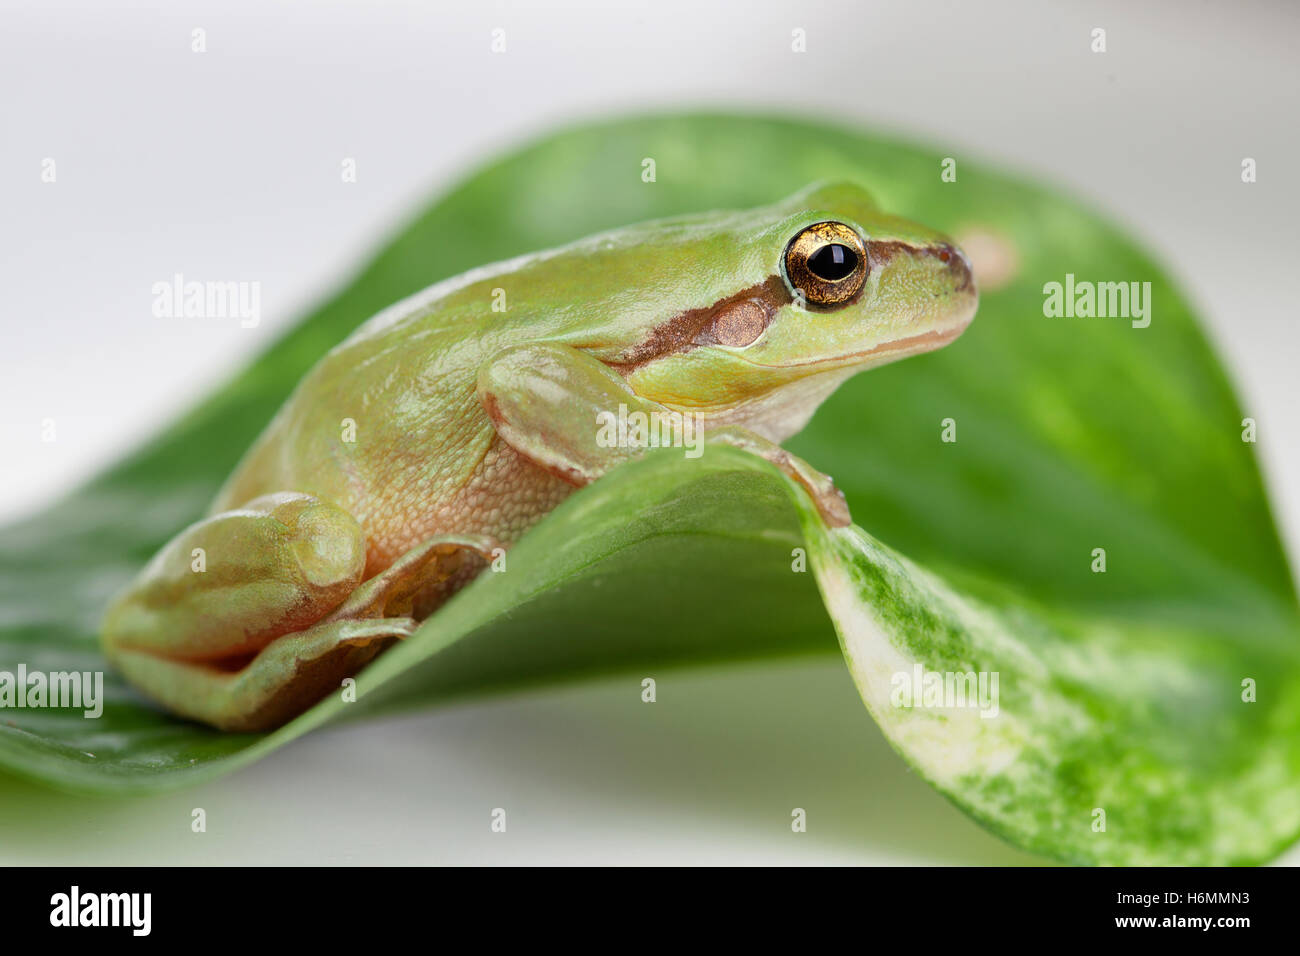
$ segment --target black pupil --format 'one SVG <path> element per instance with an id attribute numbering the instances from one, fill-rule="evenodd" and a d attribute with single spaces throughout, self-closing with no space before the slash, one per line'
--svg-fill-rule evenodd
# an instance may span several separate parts
<path id="1" fill-rule="evenodd" d="M 822 279 L 829 281 L 837 281 L 853 273 L 858 263 L 858 255 L 854 250 L 844 245 L 832 243 L 821 247 L 808 259 L 808 267 L 813 274 Z"/>

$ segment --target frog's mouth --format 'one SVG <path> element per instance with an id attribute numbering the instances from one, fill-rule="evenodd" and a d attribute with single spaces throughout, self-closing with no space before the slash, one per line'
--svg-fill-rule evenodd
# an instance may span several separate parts
<path id="1" fill-rule="evenodd" d="M 951 328 L 928 331 L 888 342 L 863 350 L 843 354 L 828 358 L 814 358 L 806 360 L 772 364 L 750 361 L 756 368 L 787 369 L 804 368 L 827 371 L 851 366 L 876 365 L 939 349 L 957 339 L 969 324 L 970 318 Z M 744 360 L 749 360 L 743 355 L 737 356 Z"/>

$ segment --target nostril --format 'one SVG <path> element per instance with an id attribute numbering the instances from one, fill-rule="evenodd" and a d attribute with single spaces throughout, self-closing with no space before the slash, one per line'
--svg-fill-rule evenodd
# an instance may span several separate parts
<path id="1" fill-rule="evenodd" d="M 936 248 L 937 258 L 946 265 L 952 277 L 955 291 L 963 291 L 973 285 L 973 275 L 970 263 L 963 251 L 959 248 L 949 243 L 941 243 Z"/>
<path id="2" fill-rule="evenodd" d="M 960 248 L 953 244 L 945 242 L 941 243 L 936 246 L 938 256 L 941 261 L 945 263 L 955 262 L 959 265 L 968 265 L 965 255 Z"/>

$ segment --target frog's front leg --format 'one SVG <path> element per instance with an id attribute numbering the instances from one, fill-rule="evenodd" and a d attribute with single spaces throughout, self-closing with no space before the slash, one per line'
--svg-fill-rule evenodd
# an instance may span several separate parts
<path id="1" fill-rule="evenodd" d="M 666 406 L 637 395 L 614 370 L 582 350 L 552 343 L 507 347 L 481 369 L 478 380 L 479 397 L 501 438 L 526 458 L 577 486 L 588 484 L 618 464 L 642 453 L 639 447 L 611 447 L 601 441 L 600 416 L 616 413 L 622 404 L 631 411 L 671 413 Z M 807 490 L 828 525 L 845 526 L 850 520 L 845 500 L 830 478 L 768 439 L 739 426 L 727 425 L 705 432 L 706 442 L 729 444 L 762 456 Z"/>
<path id="2" fill-rule="evenodd" d="M 446 536 L 430 539 L 410 550 L 385 571 L 362 583 L 367 545 L 361 527 L 346 510 L 308 494 L 282 493 L 260 497 L 237 510 L 221 513 L 190 526 L 169 542 L 107 611 L 101 631 L 105 654 L 132 684 L 173 711 L 227 730 L 259 730 L 277 726 L 311 706 L 395 639 L 409 635 L 416 625 L 413 616 L 467 571 L 466 551 L 488 555 L 493 542 L 481 537 Z"/>

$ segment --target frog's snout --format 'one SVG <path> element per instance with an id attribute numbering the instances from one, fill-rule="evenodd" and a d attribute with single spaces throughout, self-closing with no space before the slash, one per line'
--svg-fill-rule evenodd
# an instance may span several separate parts
<path id="1" fill-rule="evenodd" d="M 930 295 L 921 297 L 927 304 L 921 306 L 918 316 L 919 321 L 941 336 L 945 343 L 959 336 L 973 320 L 978 304 L 978 292 L 971 262 L 962 249 L 950 240 L 937 238 L 930 243 L 909 247 L 909 267 L 915 276 L 923 277 L 924 287 L 929 287 Z"/>
<path id="2" fill-rule="evenodd" d="M 946 240 L 922 244 L 907 243 L 890 240 L 869 242 L 868 247 L 869 258 L 874 268 L 881 269 L 901 266 L 904 273 L 923 279 L 933 287 L 936 295 L 946 293 L 955 296 L 976 295 L 974 274 L 969 258 L 957 245 Z"/>
<path id="3" fill-rule="evenodd" d="M 944 316 L 942 322 L 955 337 L 966 328 L 974 317 L 978 303 L 978 292 L 971 262 L 961 248 L 947 240 L 923 248 L 921 255 L 930 259 L 929 268 L 931 275 L 935 277 L 935 295 L 939 297 L 937 301 L 945 303 L 940 307 Z"/>
<path id="4" fill-rule="evenodd" d="M 964 332 L 975 316 L 975 311 L 979 306 L 979 291 L 975 285 L 975 272 L 961 247 L 949 242 L 942 242 L 935 246 L 935 256 L 944 270 L 944 284 L 948 289 L 948 322 L 953 330 L 955 338 Z"/>

